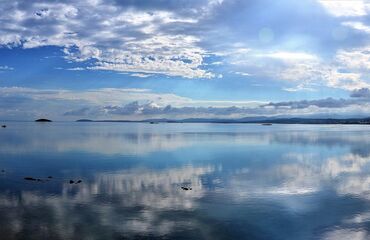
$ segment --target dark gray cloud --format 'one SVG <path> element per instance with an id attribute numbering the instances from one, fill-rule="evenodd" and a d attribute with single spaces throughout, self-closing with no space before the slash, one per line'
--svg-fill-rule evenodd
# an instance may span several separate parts
<path id="1" fill-rule="evenodd" d="M 370 89 L 368 88 L 363 88 L 356 90 L 352 91 L 351 95 L 349 95 L 353 98 L 370 98 Z"/>
<path id="2" fill-rule="evenodd" d="M 262 108 L 255 108 L 237 107 L 233 106 L 229 107 L 175 107 L 168 105 L 163 107 L 157 106 L 152 102 L 141 104 L 137 101 L 135 101 L 122 106 L 114 106 L 92 107 L 85 107 L 80 109 L 69 111 L 63 114 L 66 116 L 88 116 L 95 115 L 99 113 L 101 114 L 129 116 L 132 115 L 143 115 L 147 116 L 154 115 L 186 116 L 191 117 L 203 115 L 229 116 L 243 114 L 259 114 L 266 113 L 269 111 Z"/>
<path id="3" fill-rule="evenodd" d="M 307 108 L 311 106 L 315 106 L 321 108 L 341 108 L 358 103 L 354 100 L 327 98 L 326 99 L 312 100 L 291 101 L 283 102 L 275 102 L 277 103 L 270 102 L 269 104 L 263 105 L 267 107 L 284 108 L 288 107 L 294 109 L 302 109 Z"/>
<path id="4" fill-rule="evenodd" d="M 326 112 L 325 109 L 342 110 L 346 108 L 363 106 L 366 102 L 354 99 L 343 99 L 325 98 L 327 99 L 294 101 L 282 102 L 272 102 L 255 107 L 239 107 L 235 106 L 225 107 L 192 107 L 188 106 L 182 107 L 175 107 L 170 105 L 164 106 L 158 106 L 153 102 L 149 102 L 141 104 L 137 101 L 132 102 L 121 106 L 101 106 L 85 107 L 75 110 L 69 111 L 64 113 L 65 116 L 90 116 L 94 117 L 101 115 L 136 116 L 170 116 L 174 117 L 178 116 L 185 117 L 203 117 L 207 116 L 226 117 L 234 117 L 272 115 L 283 115 L 288 116 L 294 114 L 294 115 L 307 114 L 306 110 L 312 107 L 317 107 L 318 112 L 311 112 L 312 115 L 318 114 L 318 116 Z"/>

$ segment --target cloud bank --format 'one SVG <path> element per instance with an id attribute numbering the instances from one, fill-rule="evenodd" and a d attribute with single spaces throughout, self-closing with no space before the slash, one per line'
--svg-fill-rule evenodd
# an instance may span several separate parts
<path id="1" fill-rule="evenodd" d="M 260 102 L 204 101 L 196 100 L 179 96 L 174 94 L 156 93 L 148 89 L 129 89 L 107 88 L 80 91 L 66 90 L 41 90 L 29 88 L 0 88 L 0 106 L 2 119 L 30 120 L 41 117 L 49 117 L 55 119 L 75 120 L 80 118 L 130 120 L 137 120 L 151 118 L 171 118 L 175 119 L 186 118 L 237 118 L 261 116 L 271 116 L 290 117 L 294 116 L 321 117 L 362 117 L 370 115 L 369 89 L 362 89 L 353 91 L 350 98 L 342 99 L 327 98 L 314 100 L 307 100 L 280 102 Z"/>

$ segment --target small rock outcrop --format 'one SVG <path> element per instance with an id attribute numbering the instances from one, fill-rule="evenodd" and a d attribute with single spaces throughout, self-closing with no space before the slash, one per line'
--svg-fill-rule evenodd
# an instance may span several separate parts
<path id="1" fill-rule="evenodd" d="M 35 122 L 52 122 L 52 121 L 48 119 L 42 119 L 44 118 L 35 120 Z"/>
<path id="2" fill-rule="evenodd" d="M 24 177 L 24 180 L 31 181 L 44 182 L 42 179 L 38 178 L 28 177 Z"/>
<path id="3" fill-rule="evenodd" d="M 82 183 L 82 180 L 74 181 L 75 180 L 70 180 L 69 183 L 72 184 L 77 184 Z"/>
<path id="4" fill-rule="evenodd" d="M 33 181 L 38 181 L 38 179 L 31 177 L 24 177 L 24 180 Z"/>

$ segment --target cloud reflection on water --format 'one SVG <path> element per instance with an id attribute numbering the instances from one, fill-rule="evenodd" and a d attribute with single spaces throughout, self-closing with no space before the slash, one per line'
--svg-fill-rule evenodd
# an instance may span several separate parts
<path id="1" fill-rule="evenodd" d="M 75 128 L 68 130 L 58 127 L 44 131 L 8 132 L 0 137 L 0 155 L 3 163 L 6 156 L 17 155 L 20 160 L 27 159 L 28 154 L 39 151 L 42 145 L 46 148 L 38 154 L 43 156 L 55 151 L 62 156 L 75 152 L 84 152 L 106 156 L 116 155 L 115 162 L 122 163 L 125 159 L 120 155 L 134 155 L 134 165 L 118 165 L 112 170 L 101 169 L 97 166 L 92 166 L 93 174 L 80 185 L 61 184 L 58 191 L 49 192 L 42 188 L 27 189 L 22 185 L 18 185 L 15 190 L 0 184 L 0 214 L 1 234 L 17 239 L 31 232 L 38 238 L 43 234 L 67 240 L 77 235 L 84 239 L 117 238 L 140 236 L 165 237 L 194 237 L 192 230 L 204 232 L 199 238 L 210 236 L 221 239 L 229 234 L 237 238 L 261 228 L 266 236 L 279 236 L 285 239 L 300 239 L 308 236 L 325 239 L 365 239 L 369 237 L 370 207 L 370 131 L 356 127 L 339 129 L 328 126 L 313 130 L 308 127 L 273 126 L 269 128 L 257 126 L 229 126 L 215 125 L 198 127 L 202 130 L 197 132 L 197 125 L 181 127 L 164 125 L 154 128 L 132 125 L 132 129 L 90 126 L 85 129 Z M 290 235 L 286 235 L 269 225 L 292 220 Z M 236 229 L 233 235 L 227 231 L 233 224 L 247 226 L 253 223 L 254 228 Z M 186 192 L 180 189 L 181 184 L 190 184 L 194 190 Z M 167 151 L 166 159 L 157 159 L 156 154 Z M 177 132 L 169 130 L 165 128 L 177 128 Z M 35 222 L 30 221 L 36 217 L 40 218 Z M 271 229 L 265 229 L 267 223 Z"/>
<path id="2" fill-rule="evenodd" d="M 196 168 L 188 166 L 177 169 L 170 169 L 156 172 L 146 169 L 133 169 L 129 171 L 122 171 L 105 174 L 97 174 L 93 181 L 79 185 L 63 184 L 61 193 L 49 195 L 38 191 L 21 191 L 18 197 L 6 192 L 0 195 L 0 208 L 2 227 L 0 231 L 0 236 L 8 236 L 8 239 L 16 239 L 20 235 L 31 234 L 30 239 L 39 237 L 41 233 L 49 237 L 54 236 L 58 239 L 73 239 L 79 227 L 83 229 L 93 228 L 102 232 L 90 237 L 88 233 L 81 232 L 81 239 L 98 239 L 103 236 L 104 231 L 119 236 L 151 235 L 156 236 L 162 236 L 170 233 L 175 229 L 182 229 L 196 228 L 195 223 L 189 222 L 186 218 L 186 213 L 184 220 L 180 217 L 165 216 L 167 211 L 174 211 L 181 215 L 181 212 L 194 210 L 197 205 L 196 201 L 202 197 L 204 193 L 201 177 L 214 171 L 210 166 Z M 191 192 L 182 191 L 180 186 L 185 183 L 193 187 Z M 32 218 L 36 216 L 40 218 L 35 222 Z"/>

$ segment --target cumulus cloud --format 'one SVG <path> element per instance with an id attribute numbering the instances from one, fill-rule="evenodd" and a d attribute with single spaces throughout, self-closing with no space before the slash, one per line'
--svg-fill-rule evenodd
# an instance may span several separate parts
<path id="1" fill-rule="evenodd" d="M 183 8 L 175 8 L 171 3 L 167 2 L 171 7 L 165 7 L 162 1 L 157 4 L 149 4 L 126 1 L 89 1 L 82 3 L 71 2 L 66 0 L 55 3 L 40 0 L 31 2 L 25 1 L 19 1 L 3 2 L 0 8 L 1 21 L 0 34 L 0 46 L 13 47 L 33 48 L 45 46 L 57 46 L 63 48 L 66 59 L 77 62 L 91 60 L 95 63 L 90 69 L 130 72 L 155 73 L 190 78 L 212 78 L 214 74 L 202 68 L 206 50 L 198 46 L 199 39 L 196 35 L 171 31 L 165 31 L 164 28 L 184 28 L 195 23 L 214 6 L 222 2 L 213 0 L 182 3 Z"/>
<path id="2" fill-rule="evenodd" d="M 367 76 L 370 72 L 370 62 L 369 47 L 362 47 L 360 48 L 343 49 L 336 51 L 331 59 L 322 59 L 319 55 L 297 52 L 277 52 L 261 53 L 254 51 L 249 51 L 244 54 L 236 54 L 232 56 L 230 60 L 233 65 L 242 67 L 248 69 L 248 72 L 252 72 L 257 76 L 268 76 L 277 80 L 288 82 L 295 87 L 285 88 L 289 91 L 306 90 L 315 90 L 320 86 L 324 86 L 333 88 L 337 88 L 351 91 L 356 89 L 370 86 L 368 82 Z"/>

